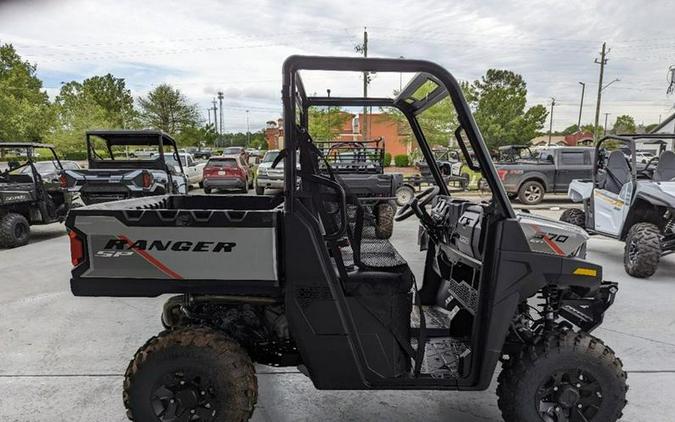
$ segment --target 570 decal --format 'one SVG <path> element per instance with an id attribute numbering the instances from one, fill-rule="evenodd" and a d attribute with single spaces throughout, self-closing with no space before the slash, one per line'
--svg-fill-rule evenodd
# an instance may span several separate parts
<path id="1" fill-rule="evenodd" d="M 539 232 L 534 234 L 530 241 L 533 243 L 542 243 L 546 241 L 546 240 L 553 241 L 557 243 L 565 243 L 569 239 L 568 235 L 552 233 L 547 233 Z"/>

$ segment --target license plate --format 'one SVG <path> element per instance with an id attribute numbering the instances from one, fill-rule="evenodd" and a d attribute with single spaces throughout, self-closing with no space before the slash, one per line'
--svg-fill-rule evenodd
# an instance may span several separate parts
<path id="1" fill-rule="evenodd" d="M 227 173 L 224 171 L 218 171 L 218 175 L 224 175 Z"/>

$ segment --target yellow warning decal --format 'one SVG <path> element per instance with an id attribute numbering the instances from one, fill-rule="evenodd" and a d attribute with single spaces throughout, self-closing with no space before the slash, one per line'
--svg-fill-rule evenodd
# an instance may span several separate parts
<path id="1" fill-rule="evenodd" d="M 597 269 L 579 267 L 578 269 L 577 267 L 573 273 L 574 275 L 587 276 L 596 277 L 597 275 Z"/>

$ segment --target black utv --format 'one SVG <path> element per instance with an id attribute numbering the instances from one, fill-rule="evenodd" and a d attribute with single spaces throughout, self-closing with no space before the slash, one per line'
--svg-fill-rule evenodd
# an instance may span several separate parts
<path id="1" fill-rule="evenodd" d="M 256 409 L 257 385 L 253 363 L 277 366 L 297 366 L 319 389 L 486 390 L 501 361 L 497 392 L 503 417 L 507 422 L 617 421 L 626 403 L 626 374 L 614 352 L 590 332 L 598 326 L 617 293 L 617 283 L 603 281 L 602 268 L 584 260 L 586 233 L 575 226 L 513 212 L 457 80 L 441 66 L 421 60 L 292 56 L 284 62 L 282 90 L 286 152 L 284 196 L 232 196 L 164 195 L 89 206 L 73 210 L 68 216 L 73 264 L 71 289 L 78 296 L 154 296 L 166 293 L 179 293 L 165 304 L 161 319 L 166 329 L 142 346 L 129 364 L 124 381 L 124 402 L 130 419 L 138 421 L 247 421 Z M 396 221 L 416 216 L 421 224 L 421 245 L 427 251 L 424 274 L 415 274 L 389 240 L 363 236 L 363 205 L 341 185 L 308 133 L 310 107 L 327 105 L 349 107 L 395 107 L 404 115 L 437 183 L 397 210 Z M 481 171 L 493 194 L 489 203 L 451 198 L 417 117 L 448 96 L 458 115 L 456 138 L 470 167 Z M 301 76 L 316 71 L 418 73 L 396 98 L 320 97 L 306 95 Z M 348 219 L 348 209 L 356 208 L 355 220 Z"/>
<path id="2" fill-rule="evenodd" d="M 63 221 L 71 205 L 71 196 L 62 187 L 61 173 L 63 169 L 53 145 L 37 143 L 28 143 L 0 142 L 0 156 L 4 156 L 7 160 L 7 168 L 0 170 L 0 247 L 10 248 L 24 245 L 28 243 L 30 238 L 30 225 L 47 224 Z M 36 161 L 41 153 L 48 154 L 47 161 Z"/>

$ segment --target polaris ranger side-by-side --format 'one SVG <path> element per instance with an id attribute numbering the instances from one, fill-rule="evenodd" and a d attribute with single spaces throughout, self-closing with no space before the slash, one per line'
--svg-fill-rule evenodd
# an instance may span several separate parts
<path id="1" fill-rule="evenodd" d="M 675 153 L 666 150 L 659 156 L 655 156 L 642 166 L 637 162 L 636 141 L 675 140 L 674 134 L 638 135 L 608 136 L 597 142 L 592 179 L 574 180 L 569 188 L 569 196 L 575 202 L 583 202 L 584 209 L 568 209 L 561 216 L 561 220 L 584 228 L 588 231 L 625 241 L 624 266 L 627 273 L 635 277 L 644 278 L 653 275 L 662 256 L 675 252 Z M 601 151 L 612 144 L 617 144 L 624 148 L 612 150 L 607 156 Z"/>
<path id="2" fill-rule="evenodd" d="M 617 421 L 626 402 L 626 374 L 614 352 L 590 332 L 599 325 L 617 293 L 617 283 L 603 281 L 602 268 L 584 260 L 586 233 L 578 227 L 529 215 L 517 215 L 510 204 L 457 80 L 439 65 L 422 60 L 291 56 L 283 63 L 283 97 L 286 152 L 284 196 L 202 196 L 168 195 L 87 206 L 70 212 L 68 219 L 73 264 L 71 289 L 78 296 L 150 296 L 179 293 L 165 304 L 161 320 L 167 329 L 142 346 L 126 369 L 123 400 L 130 419 L 138 421 L 246 421 L 252 416 L 258 396 L 254 363 L 297 367 L 320 389 L 486 390 L 500 361 L 502 366 L 497 392 L 503 417 L 507 422 Z M 403 257 L 388 240 L 363 236 L 363 204 L 343 188 L 308 133 L 309 109 L 326 104 L 327 97 L 307 96 L 301 75 L 315 71 L 417 73 L 396 98 L 329 97 L 330 104 L 348 107 L 396 107 L 404 115 L 437 183 L 397 210 L 396 220 L 419 217 L 427 256 L 424 274 L 417 274 L 419 283 Z M 455 136 L 471 169 L 480 169 L 493 194 L 489 204 L 451 198 L 417 116 L 448 95 L 456 110 L 459 127 Z M 434 84 L 429 95 L 416 95 L 420 87 Z M 357 208 L 353 223 L 348 217 L 348 208 Z"/>
<path id="3" fill-rule="evenodd" d="M 16 247 L 28 244 L 30 237 L 30 225 L 47 224 L 63 221 L 71 206 L 72 198 L 61 186 L 60 173 L 63 169 L 53 145 L 34 143 L 18 143 L 0 142 L 1 155 L 8 156 L 8 168 L 0 170 L 0 247 Z M 41 173 L 36 166 L 36 149 L 45 151 L 50 155 L 48 163 L 53 164 L 54 171 Z"/>
<path id="4" fill-rule="evenodd" d="M 88 158 L 88 169 L 74 170 L 65 170 L 66 185 L 70 192 L 78 192 L 84 204 L 92 204 L 130 198 L 167 194 L 186 194 L 189 183 L 184 171 L 175 140 L 165 133 L 155 130 L 94 130 L 86 132 L 86 139 Z"/>

